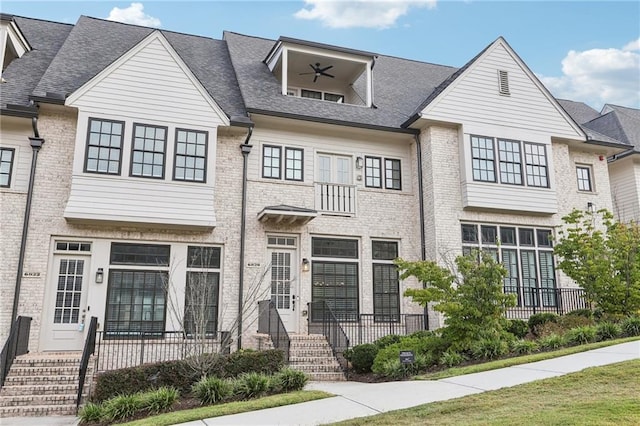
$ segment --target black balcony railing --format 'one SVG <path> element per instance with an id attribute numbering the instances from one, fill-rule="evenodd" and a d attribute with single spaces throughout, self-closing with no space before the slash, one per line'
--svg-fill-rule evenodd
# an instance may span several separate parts
<path id="1" fill-rule="evenodd" d="M 215 333 L 207 334 L 206 338 L 193 338 L 183 331 L 166 331 L 162 332 L 154 331 L 141 331 L 124 333 L 120 336 L 111 332 L 106 335 L 104 331 L 97 331 L 96 371 L 105 371 L 128 367 L 133 367 L 144 364 L 166 361 L 178 360 L 207 353 L 217 353 L 228 354 L 231 346 L 231 333 L 227 331 L 222 331 Z"/>
<path id="2" fill-rule="evenodd" d="M 31 317 L 18 316 L 11 328 L 10 333 L 0 353 L 0 389 L 4 384 L 5 379 L 11 367 L 16 356 L 22 355 L 28 353 L 28 346 L 30 330 Z"/>
<path id="3" fill-rule="evenodd" d="M 510 319 L 526 319 L 535 313 L 549 312 L 561 315 L 577 309 L 592 309 L 591 303 L 586 299 L 584 290 L 580 289 L 561 288 L 557 289 L 545 288 L 528 288 L 520 289 L 505 287 L 504 292 L 508 294 L 516 294 L 518 298 L 518 306 L 508 309 L 505 316 Z"/>
<path id="4" fill-rule="evenodd" d="M 283 351 L 285 362 L 288 363 L 290 350 L 290 338 L 279 314 L 273 302 L 269 300 L 258 301 L 258 310 L 259 314 L 258 323 L 258 332 L 264 334 L 269 334 L 275 349 Z"/>
<path id="5" fill-rule="evenodd" d="M 308 303 L 308 317 L 310 320 L 308 327 L 310 334 L 320 334 L 324 335 L 332 349 L 333 355 L 335 356 L 343 370 L 346 373 L 348 369 L 348 363 L 343 353 L 348 350 L 350 344 L 350 340 L 333 312 L 324 300 Z"/>

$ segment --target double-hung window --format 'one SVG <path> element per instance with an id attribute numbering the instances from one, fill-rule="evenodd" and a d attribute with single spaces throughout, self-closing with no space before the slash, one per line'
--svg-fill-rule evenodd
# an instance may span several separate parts
<path id="1" fill-rule="evenodd" d="M 593 191 L 593 187 L 591 179 L 591 170 L 590 166 L 582 165 L 576 167 L 577 179 L 578 191 L 591 192 Z"/>
<path id="2" fill-rule="evenodd" d="M 494 143 L 493 138 L 477 136 L 471 136 L 472 160 L 472 164 L 473 178 L 475 181 L 496 182 L 495 170 Z"/>
<path id="3" fill-rule="evenodd" d="M 113 242 L 111 248 L 105 326 L 106 337 L 126 337 L 139 338 L 143 333 L 159 336 L 164 330 L 166 314 L 166 300 L 170 251 L 170 245 L 134 244 Z"/>
<path id="4" fill-rule="evenodd" d="M 357 240 L 331 238 L 314 238 L 312 240 L 312 302 L 324 302 L 333 312 L 339 321 L 357 321 L 359 316 L 358 295 L 358 273 L 359 267 L 358 244 Z M 320 321 L 322 317 L 322 309 L 314 309 L 312 313 L 312 321 Z"/>
<path id="5" fill-rule="evenodd" d="M 297 148 L 268 145 L 263 145 L 262 162 L 262 177 L 273 179 L 281 179 L 283 176 L 285 180 L 298 181 L 304 181 L 304 176 L 303 171 L 304 153 L 303 149 Z M 284 161 L 281 157 L 284 151 Z M 284 174 L 282 171 L 284 168 Z"/>
<path id="6" fill-rule="evenodd" d="M 124 129 L 124 122 L 90 118 L 89 121 L 85 163 L 85 172 L 120 175 L 122 152 L 122 148 Z"/>
<path id="7" fill-rule="evenodd" d="M 544 145 L 529 143 L 524 142 L 525 163 L 527 178 L 527 185 L 537 187 L 549 187 L 548 178 L 548 171 L 546 155 L 546 149 Z"/>
<path id="8" fill-rule="evenodd" d="M 517 141 L 503 140 L 499 139 L 498 142 L 499 164 L 500 172 L 500 181 L 507 184 L 522 185 L 522 167 L 520 149 L 520 143 Z"/>
<path id="9" fill-rule="evenodd" d="M 385 189 L 402 190 L 401 173 L 401 160 L 366 156 L 365 159 L 365 186 L 373 188 L 382 188 L 382 181 L 384 180 Z M 384 171 L 382 166 L 384 163 Z"/>
<path id="10" fill-rule="evenodd" d="M 515 294 L 518 300 L 518 306 L 556 306 L 556 282 L 551 233 L 551 229 L 539 228 L 481 224 L 461 224 L 463 254 L 468 254 L 475 250 L 480 250 L 491 255 L 495 259 L 503 264 L 507 272 L 503 282 L 504 293 Z"/>
<path id="11" fill-rule="evenodd" d="M 208 133 L 203 131 L 199 131 L 183 129 L 176 129 L 176 135 L 173 179 L 181 181 L 202 182 L 206 182 L 207 144 Z"/>
<path id="12" fill-rule="evenodd" d="M 387 241 L 372 241 L 373 277 L 374 317 L 374 322 L 398 322 L 400 318 L 399 275 L 396 267 L 393 263 L 393 260 L 398 257 L 398 243 Z"/>
<path id="13" fill-rule="evenodd" d="M 198 337 L 209 336 L 215 337 L 217 330 L 218 306 L 221 259 L 221 247 L 189 246 L 187 252 L 187 270 L 185 292 L 185 318 L 184 325 L 187 335 L 194 335 Z"/>
<path id="14" fill-rule="evenodd" d="M 166 145 L 167 127 L 154 126 L 141 124 L 134 124 L 134 134 L 132 146 L 131 169 L 131 176 L 157 178 L 161 179 L 164 178 L 164 172 Z"/>
<path id="15" fill-rule="evenodd" d="M 13 148 L 0 148 L 0 187 L 10 187 L 15 151 Z"/>

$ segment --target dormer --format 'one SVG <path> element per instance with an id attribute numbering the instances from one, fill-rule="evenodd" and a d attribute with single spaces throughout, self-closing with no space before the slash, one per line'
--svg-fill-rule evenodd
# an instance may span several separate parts
<path id="1" fill-rule="evenodd" d="M 376 55 L 372 53 L 284 37 L 280 37 L 265 59 L 264 62 L 281 84 L 281 95 L 307 98 L 330 102 L 341 103 L 371 107 L 373 103 L 373 89 L 372 72 L 375 62 Z"/>
<path id="2" fill-rule="evenodd" d="M 1 69 L 3 73 L 9 64 L 15 59 L 22 57 L 25 53 L 31 50 L 31 47 L 23 35 L 13 19 L 13 16 L 4 14 L 0 14 L 0 53 Z"/>

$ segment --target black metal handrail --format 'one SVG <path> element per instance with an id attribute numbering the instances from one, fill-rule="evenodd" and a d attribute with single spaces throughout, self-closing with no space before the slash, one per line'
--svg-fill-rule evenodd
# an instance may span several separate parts
<path id="1" fill-rule="evenodd" d="M 76 403 L 76 412 L 77 414 L 81 402 L 85 380 L 90 358 L 95 352 L 97 329 L 97 317 L 91 317 L 88 333 L 86 338 L 81 360 L 79 370 L 78 389 Z"/>
<path id="2" fill-rule="evenodd" d="M 5 379 L 8 374 L 13 362 L 17 356 L 28 353 L 28 346 L 30 330 L 31 317 L 18 316 L 10 329 L 10 333 L 0 353 L 0 388 L 3 387 Z"/>
<path id="3" fill-rule="evenodd" d="M 536 313 L 549 312 L 562 315 L 578 309 L 592 309 L 592 304 L 587 300 L 585 290 L 578 288 L 524 288 L 520 289 L 513 287 L 505 287 L 503 291 L 507 294 L 516 294 L 518 306 L 508 309 L 504 316 L 509 319 L 525 319 Z"/>
<path id="4" fill-rule="evenodd" d="M 274 348 L 283 351 L 285 362 L 289 363 L 290 343 L 290 337 L 278 312 L 274 303 L 269 300 L 258 301 L 258 310 L 259 314 L 258 321 L 258 332 L 264 334 L 268 334 L 273 342 Z"/>
<path id="5" fill-rule="evenodd" d="M 350 340 L 334 313 L 324 300 L 311 302 L 308 305 L 309 333 L 319 333 L 325 336 L 332 350 L 333 354 L 338 361 L 342 369 L 346 374 L 348 370 L 348 362 L 344 355 L 349 347 Z"/>
<path id="6" fill-rule="evenodd" d="M 232 337 L 230 331 L 223 331 L 207 334 L 204 338 L 195 337 L 183 331 L 130 331 L 121 333 L 110 331 L 97 331 L 96 346 L 96 371 L 105 371 L 129 367 L 134 367 L 148 363 L 178 360 L 207 353 L 216 353 L 229 354 Z"/>

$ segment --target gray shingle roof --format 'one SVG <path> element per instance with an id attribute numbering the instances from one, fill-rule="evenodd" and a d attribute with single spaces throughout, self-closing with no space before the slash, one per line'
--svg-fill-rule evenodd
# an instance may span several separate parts
<path id="1" fill-rule="evenodd" d="M 600 116 L 599 112 L 582 102 L 577 102 L 569 100 L 557 99 L 559 103 L 566 112 L 580 125 L 592 120 Z"/>
<path id="2" fill-rule="evenodd" d="M 5 110 L 8 104 L 24 106 L 29 105 L 29 96 L 72 29 L 72 25 L 21 17 L 14 17 L 14 21 L 33 49 L 26 53 L 19 59 L 13 60 L 1 75 L 6 82 L 1 84 L 1 108 Z"/>
<path id="3" fill-rule="evenodd" d="M 223 36 L 227 43 L 242 95 L 248 110 L 322 121 L 339 122 L 368 127 L 392 128 L 399 129 L 402 123 L 409 118 L 416 108 L 437 86 L 454 72 L 456 68 L 419 62 L 382 55 L 378 56 L 374 70 L 374 102 L 375 108 L 315 101 L 310 99 L 282 96 L 280 83 L 262 61 L 277 41 L 243 35 L 226 31 Z"/>

